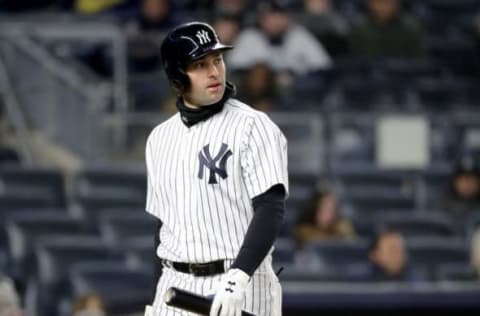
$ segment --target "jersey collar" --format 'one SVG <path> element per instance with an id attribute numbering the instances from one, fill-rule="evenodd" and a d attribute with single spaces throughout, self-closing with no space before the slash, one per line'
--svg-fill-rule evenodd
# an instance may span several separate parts
<path id="1" fill-rule="evenodd" d="M 188 127 L 190 127 L 201 121 L 205 120 L 222 111 L 224 105 L 227 100 L 231 97 L 235 95 L 236 91 L 235 86 L 231 83 L 227 81 L 224 94 L 221 100 L 211 105 L 202 107 L 198 109 L 193 109 L 185 106 L 183 98 L 180 96 L 177 100 L 176 105 L 180 113 L 181 121 Z"/>

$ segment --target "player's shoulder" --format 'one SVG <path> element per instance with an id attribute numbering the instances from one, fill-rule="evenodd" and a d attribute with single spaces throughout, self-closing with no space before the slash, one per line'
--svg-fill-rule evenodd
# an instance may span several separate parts
<path id="1" fill-rule="evenodd" d="M 147 145 L 158 140 L 161 134 L 165 132 L 165 130 L 172 128 L 180 121 L 179 114 L 178 112 L 171 116 L 161 123 L 160 123 L 153 128 L 147 138 Z"/>
<path id="2" fill-rule="evenodd" d="M 244 118 L 258 119 L 262 119 L 268 118 L 266 114 L 239 100 L 234 98 L 231 98 L 227 101 L 226 106 L 227 112 L 231 112 L 235 114 L 236 116 Z"/>
<path id="3" fill-rule="evenodd" d="M 258 125 L 262 125 L 272 130 L 281 132 L 277 125 L 268 114 L 262 111 L 258 110 L 247 104 L 239 100 L 234 98 L 230 98 L 227 103 L 227 111 L 232 112 L 240 118 L 244 118 L 251 125 L 255 124 Z"/>

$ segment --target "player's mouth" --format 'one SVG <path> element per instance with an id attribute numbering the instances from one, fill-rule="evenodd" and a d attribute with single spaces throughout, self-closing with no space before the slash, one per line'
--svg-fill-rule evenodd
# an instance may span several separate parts
<path id="1" fill-rule="evenodd" d="M 220 83 L 213 83 L 215 84 L 211 84 L 207 86 L 207 89 L 213 92 L 216 92 L 220 90 L 222 86 L 222 84 Z"/>

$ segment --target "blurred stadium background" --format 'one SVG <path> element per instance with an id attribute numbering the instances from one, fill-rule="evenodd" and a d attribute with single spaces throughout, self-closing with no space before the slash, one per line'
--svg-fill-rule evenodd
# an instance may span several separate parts
<path id="1" fill-rule="evenodd" d="M 285 222 L 274 253 L 275 267 L 285 267 L 280 276 L 284 292 L 284 315 L 317 315 L 330 311 L 445 309 L 480 308 L 480 279 L 479 238 L 474 238 L 480 219 L 478 164 L 480 147 L 480 0 L 336 0 L 274 1 L 261 9 L 258 1 L 240 0 L 35 0 L 0 0 L 0 275 L 12 279 L 26 315 L 50 316 L 81 315 L 72 311 L 86 293 L 96 293 L 103 302 L 108 315 L 143 315 L 143 307 L 153 296 L 156 266 L 154 255 L 155 222 L 143 211 L 146 185 L 143 147 L 149 131 L 176 111 L 173 97 L 158 61 L 158 46 L 166 30 L 177 23 L 194 19 L 212 22 L 223 39 L 239 47 L 241 57 L 225 56 L 230 79 L 237 85 L 239 98 L 268 113 L 281 128 L 289 140 L 289 165 L 291 190 Z M 253 28 L 260 34 L 278 19 L 268 20 L 263 9 L 286 15 L 290 25 L 302 25 L 323 54 L 323 62 L 298 72 L 292 60 L 308 64 L 301 52 L 281 53 L 285 30 L 264 35 L 277 54 L 234 61 L 259 48 L 249 43 L 245 31 Z M 326 234 L 299 247 L 294 231 L 313 194 L 327 185 L 340 202 L 339 216 L 352 227 L 348 238 Z M 402 234 L 409 265 L 422 279 L 372 278 L 368 253 L 373 236 L 386 227 Z M 455 195 L 447 202 L 451 180 L 460 171 L 474 175 L 474 195 L 465 201 Z M 10 297 L 0 287 L 0 296 Z"/>

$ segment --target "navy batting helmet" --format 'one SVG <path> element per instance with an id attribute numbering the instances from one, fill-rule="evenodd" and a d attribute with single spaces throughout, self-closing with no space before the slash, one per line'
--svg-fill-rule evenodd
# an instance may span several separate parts
<path id="1" fill-rule="evenodd" d="M 189 89 L 190 85 L 190 81 L 186 71 L 187 65 L 193 61 L 200 58 L 213 51 L 220 51 L 234 48 L 231 46 L 222 44 L 219 39 L 214 29 L 208 24 L 201 22 L 191 22 L 180 25 L 169 32 L 164 39 L 161 46 L 161 58 L 164 69 L 169 80 L 175 87 L 181 91 L 185 91 Z"/>

